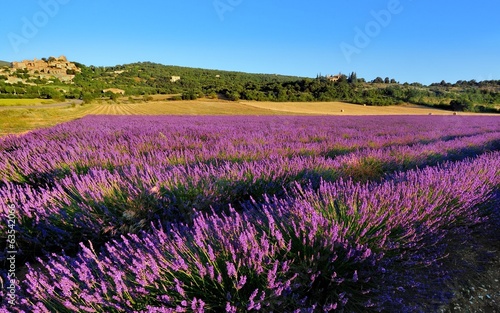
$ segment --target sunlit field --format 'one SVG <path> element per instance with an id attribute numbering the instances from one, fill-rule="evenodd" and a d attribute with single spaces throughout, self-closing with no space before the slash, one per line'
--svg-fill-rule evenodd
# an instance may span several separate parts
<path id="1" fill-rule="evenodd" d="M 4 136 L 8 134 L 23 133 L 35 129 L 49 127 L 89 115 L 162 115 L 166 114 L 177 115 L 229 115 L 233 114 L 252 115 L 267 115 L 286 114 L 286 113 L 251 107 L 232 102 L 216 101 L 160 101 L 129 103 L 117 103 L 104 101 L 104 102 L 79 105 L 79 104 L 60 107 L 46 108 L 38 108 L 34 105 L 33 108 L 0 108 L 0 136 Z"/>
<path id="2" fill-rule="evenodd" d="M 374 107 L 338 102 L 297 102 L 289 103 L 246 101 L 238 102 L 206 99 L 193 101 L 169 101 L 161 100 L 144 102 L 139 99 L 131 102 L 124 98 L 117 103 L 110 101 L 104 101 L 82 105 L 78 104 L 48 108 L 37 108 L 37 107 L 17 109 L 0 106 L 0 136 L 16 133 L 21 133 L 40 128 L 49 127 L 89 115 L 343 115 L 448 115 L 452 115 L 454 112 L 417 106 L 398 106 Z M 35 99 L 31 101 L 41 101 Z"/>
<path id="3" fill-rule="evenodd" d="M 464 252 L 477 244 L 476 238 L 495 238 L 499 221 L 500 187 L 500 121 L 498 117 L 464 116 L 105 116 L 92 115 L 48 128 L 0 138 L 0 234 L 15 233 L 15 247 L 8 247 L 6 234 L 0 239 L 3 282 L 8 281 L 10 249 L 17 250 L 14 275 L 21 281 L 15 290 L 17 305 L 9 304 L 9 289 L 0 294 L 3 309 L 7 312 L 365 312 L 432 312 L 452 301 L 454 290 L 452 286 L 468 267 L 462 265 Z M 146 104 L 113 105 L 57 109 L 69 114 L 58 122 L 89 114 L 137 114 Z M 156 112 L 152 105 L 142 113 Z"/>
<path id="4" fill-rule="evenodd" d="M 38 105 L 51 104 L 56 102 L 53 100 L 32 99 L 0 99 L 0 107 L 15 106 L 21 106 L 34 105 L 34 106 Z"/>

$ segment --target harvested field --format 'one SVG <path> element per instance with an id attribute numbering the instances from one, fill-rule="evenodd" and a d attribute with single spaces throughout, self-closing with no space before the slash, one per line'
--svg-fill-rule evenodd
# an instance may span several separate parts
<path id="1" fill-rule="evenodd" d="M 442 115 L 448 115 L 453 114 L 449 111 L 416 105 L 384 106 L 366 106 L 355 104 L 340 102 L 267 102 L 245 101 L 239 103 L 255 108 L 266 109 L 272 111 L 285 112 L 289 114 L 302 114 L 325 115 L 427 115 L 431 114 Z"/>
<path id="2" fill-rule="evenodd" d="M 125 101 L 116 103 L 111 101 L 81 105 L 77 104 L 62 106 L 58 104 L 51 104 L 55 107 L 36 107 L 28 108 L 24 106 L 19 108 L 11 107 L 2 109 L 0 117 L 0 136 L 15 133 L 21 133 L 35 129 L 53 126 L 57 124 L 69 121 L 89 115 L 430 115 L 452 115 L 453 112 L 414 105 L 375 107 L 338 102 L 263 102 L 243 101 L 239 102 L 205 99 L 188 101 L 156 101 L 129 103 Z M 467 113 L 459 113 L 460 116 Z"/>

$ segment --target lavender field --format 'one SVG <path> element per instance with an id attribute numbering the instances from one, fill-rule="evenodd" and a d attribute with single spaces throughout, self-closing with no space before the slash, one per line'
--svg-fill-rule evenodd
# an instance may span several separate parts
<path id="1" fill-rule="evenodd" d="M 451 300 L 454 292 L 447 286 L 457 272 L 448 266 L 450 248 L 456 242 L 469 242 L 478 234 L 499 239 L 491 229 L 500 226 L 500 119 L 493 116 L 440 116 L 290 117 L 238 117 L 92 116 L 20 136 L 0 138 L 0 254 L 3 282 L 0 311 L 11 312 L 367 312 L 433 312 Z M 15 275 L 19 281 L 14 290 L 8 288 L 11 252 L 15 242 Z"/>

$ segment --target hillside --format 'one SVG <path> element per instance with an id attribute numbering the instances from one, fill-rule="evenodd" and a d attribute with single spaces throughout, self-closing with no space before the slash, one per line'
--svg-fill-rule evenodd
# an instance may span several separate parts
<path id="1" fill-rule="evenodd" d="M 71 71 L 70 81 L 56 75 L 40 77 L 25 69 L 0 70 L 0 77 L 5 76 L 7 81 L 0 80 L 0 97 L 63 99 L 81 99 L 88 102 L 105 97 L 116 101 L 120 94 L 125 96 L 176 95 L 173 100 L 193 100 L 199 98 L 219 99 L 237 101 L 241 100 L 283 102 L 311 102 L 338 101 L 375 106 L 414 104 L 455 111 L 500 113 L 500 81 L 459 81 L 454 84 L 443 82 L 425 86 L 419 83 L 401 84 L 392 79 L 378 77 L 371 82 L 359 77 L 354 72 L 349 75 L 321 76 L 310 78 L 270 74 L 260 74 L 185 67 L 144 62 L 104 67 L 88 66 L 75 62 L 66 62 L 75 66 Z M 7 71 L 8 76 L 1 75 Z"/>
<path id="2" fill-rule="evenodd" d="M 82 70 L 81 75 L 77 75 L 75 83 L 83 88 L 87 88 L 91 91 L 109 88 L 119 88 L 125 90 L 128 95 L 153 94 L 169 94 L 184 93 L 191 96 L 214 93 L 221 93 L 229 95 L 231 91 L 237 90 L 251 86 L 273 83 L 281 83 L 295 81 L 302 78 L 298 77 L 272 74 L 255 74 L 240 72 L 185 67 L 159 64 L 148 62 L 136 63 L 106 67 L 85 66 L 78 64 Z"/>
<path id="3" fill-rule="evenodd" d="M 75 78 L 75 82 L 88 96 L 98 94 L 106 88 L 118 88 L 124 91 L 126 95 L 182 94 L 182 99 L 191 100 L 202 97 L 217 98 L 236 101 L 241 100 L 289 102 L 342 101 L 373 106 L 395 105 L 407 103 L 431 106 L 437 108 L 459 111 L 475 111 L 495 113 L 500 109 L 500 81 L 475 82 L 459 81 L 455 85 L 443 82 L 429 86 L 418 84 L 400 84 L 393 80 L 378 78 L 370 82 L 355 75 L 319 76 L 315 79 L 271 74 L 256 74 L 164 65 L 146 62 L 109 67 L 88 67 L 81 65 L 82 73 Z"/>
<path id="4" fill-rule="evenodd" d="M 9 66 L 10 66 L 10 62 L 0 60 L 0 67 Z"/>

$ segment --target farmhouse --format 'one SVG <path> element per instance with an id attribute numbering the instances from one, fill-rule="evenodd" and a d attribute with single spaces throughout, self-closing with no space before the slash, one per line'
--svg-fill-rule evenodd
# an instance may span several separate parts
<path id="1" fill-rule="evenodd" d="M 173 82 L 179 81 L 181 78 L 180 76 L 172 76 L 170 81 Z"/>
<path id="2" fill-rule="evenodd" d="M 125 91 L 121 89 L 115 88 L 110 88 L 102 90 L 103 93 L 107 93 L 109 92 L 114 94 L 118 94 L 125 95 Z"/>
<path id="3" fill-rule="evenodd" d="M 332 82 L 335 82 L 339 80 L 342 76 L 341 74 L 332 76 L 330 75 L 326 76 L 326 79 Z"/>

